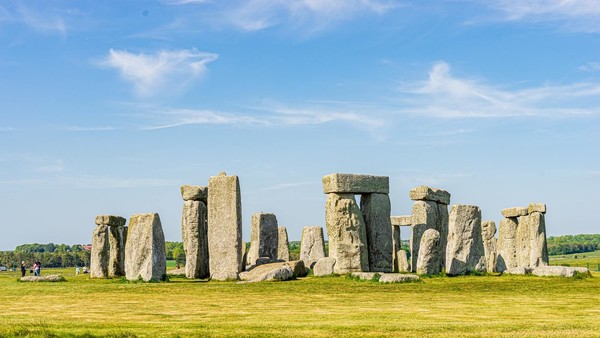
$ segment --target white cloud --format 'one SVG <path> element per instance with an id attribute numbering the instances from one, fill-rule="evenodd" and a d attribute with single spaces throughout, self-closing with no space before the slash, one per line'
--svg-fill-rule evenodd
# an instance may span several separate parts
<path id="1" fill-rule="evenodd" d="M 579 70 L 589 72 L 595 72 L 600 71 L 600 62 L 589 62 L 585 64 L 580 66 L 579 69 Z"/>
<path id="2" fill-rule="evenodd" d="M 67 26 L 62 16 L 55 10 L 51 8 L 42 10 L 34 6 L 26 6 L 24 2 L 20 2 L 14 5 L 8 4 L 3 6 L 0 3 L 0 22 L 22 24 L 37 32 L 45 34 L 57 34 L 63 37 L 67 35 Z"/>
<path id="3" fill-rule="evenodd" d="M 153 54 L 136 54 L 123 51 L 110 49 L 108 55 L 97 63 L 99 66 L 117 69 L 123 79 L 133 84 L 135 89 L 136 93 L 142 96 L 147 96 L 156 93 L 159 89 L 163 92 L 167 91 L 171 92 L 183 89 L 188 83 L 205 73 L 207 63 L 214 61 L 218 58 L 218 54 L 200 52 L 193 50 L 181 50 L 167 51 L 163 50 Z"/>
<path id="4" fill-rule="evenodd" d="M 520 89 L 503 89 L 486 84 L 481 81 L 453 76 L 450 66 L 444 62 L 438 62 L 432 68 L 426 81 L 406 84 L 401 86 L 402 102 L 408 106 L 400 111 L 421 115 L 448 118 L 481 117 L 540 116 L 557 116 L 591 114 L 600 114 L 600 83 L 582 82 L 563 85 L 549 85 Z"/>
<path id="5" fill-rule="evenodd" d="M 43 165 L 39 167 L 34 169 L 34 172 L 43 173 L 56 173 L 63 172 L 65 168 L 63 160 L 58 160 L 53 163 L 45 165 Z"/>
<path id="6" fill-rule="evenodd" d="M 491 7 L 504 13 L 504 19 L 512 21 L 545 22 L 556 22 L 573 31 L 590 32 L 600 32 L 600 1 L 592 0 L 529 0 L 525 1 L 503 0 L 482 1 L 482 3 Z"/>

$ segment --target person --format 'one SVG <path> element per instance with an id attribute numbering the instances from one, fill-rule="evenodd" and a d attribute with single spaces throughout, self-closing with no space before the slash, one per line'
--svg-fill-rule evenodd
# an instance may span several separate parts
<path id="1" fill-rule="evenodd" d="M 34 264 L 34 276 L 40 276 L 41 264 L 39 261 L 40 260 L 36 260 Z"/>
<path id="2" fill-rule="evenodd" d="M 25 277 L 26 271 L 26 266 L 25 261 L 22 261 L 21 266 L 21 271 L 22 277 Z"/>
<path id="3" fill-rule="evenodd" d="M 80 271 L 80 269 L 77 265 L 76 270 L 76 275 L 79 275 Z"/>
<path id="4" fill-rule="evenodd" d="M 86 274 L 88 273 L 87 267 L 85 265 L 83 268 L 83 273 Z"/>

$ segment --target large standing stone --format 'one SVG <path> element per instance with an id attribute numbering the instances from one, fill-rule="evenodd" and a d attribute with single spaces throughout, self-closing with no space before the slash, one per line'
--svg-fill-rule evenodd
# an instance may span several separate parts
<path id="1" fill-rule="evenodd" d="M 290 261 L 288 235 L 286 227 L 282 226 L 278 226 L 278 241 L 277 256 L 277 260 Z"/>
<path id="2" fill-rule="evenodd" d="M 108 275 L 111 277 L 116 277 L 125 276 L 125 247 L 126 243 L 127 227 L 121 226 L 110 226 L 109 229 L 110 257 L 109 256 Z"/>
<path id="3" fill-rule="evenodd" d="M 423 234 L 420 245 L 416 271 L 419 274 L 439 274 L 441 270 L 441 259 L 440 236 L 439 232 L 434 229 L 428 229 Z"/>
<path id="4" fill-rule="evenodd" d="M 398 250 L 397 254 L 398 260 L 398 272 L 410 272 L 411 268 L 408 261 L 408 255 L 407 251 L 403 250 Z"/>
<path id="5" fill-rule="evenodd" d="M 326 222 L 329 241 L 329 257 L 336 258 L 335 273 L 342 274 L 358 271 L 369 271 L 369 266 L 365 225 L 362 213 L 357 204 L 354 195 L 350 194 L 341 194 L 332 193 L 327 194 L 326 209 Z"/>
<path id="6" fill-rule="evenodd" d="M 535 268 L 549 265 L 545 224 L 544 214 L 540 212 L 534 212 L 528 216 L 528 222 L 530 233 L 530 267 Z"/>
<path id="7" fill-rule="evenodd" d="M 393 248 L 391 218 L 391 204 L 388 194 L 381 194 L 373 193 L 371 194 L 365 194 L 361 196 L 361 209 L 366 227 L 369 262 L 369 270 L 373 272 L 393 272 Z"/>
<path id="8" fill-rule="evenodd" d="M 325 246 L 324 241 L 323 228 L 319 226 L 307 226 L 303 228 L 301 241 L 300 254 L 300 260 L 304 261 L 306 267 L 312 269 L 317 260 L 325 257 Z"/>
<path id="9" fill-rule="evenodd" d="M 259 258 L 266 257 L 270 262 L 277 260 L 278 240 L 278 224 L 276 216 L 271 213 L 256 213 L 252 215 L 251 230 L 251 241 L 248 256 L 248 265 L 254 265 Z"/>
<path id="10" fill-rule="evenodd" d="M 446 252 L 448 233 L 448 219 L 449 221 L 448 207 L 446 204 L 438 203 L 437 204 L 438 211 L 436 229 L 440 234 L 440 242 L 441 262 L 441 266 L 445 267 Z"/>
<path id="11" fill-rule="evenodd" d="M 389 177 L 383 176 L 377 176 L 354 174 L 347 174 L 335 173 L 323 177 L 322 181 L 324 193 L 353 194 L 374 193 L 389 194 Z"/>
<path id="12" fill-rule="evenodd" d="M 336 259 L 332 257 L 326 257 L 319 259 L 313 266 L 313 275 L 318 277 L 322 276 L 326 276 L 330 275 L 334 273 L 336 263 Z"/>
<path id="13" fill-rule="evenodd" d="M 500 222 L 498 238 L 497 244 L 496 271 L 501 272 L 517 267 L 517 246 L 516 237 L 518 222 L 516 217 L 505 217 Z"/>
<path id="14" fill-rule="evenodd" d="M 184 203 L 182 221 L 182 233 L 183 245 L 186 256 L 185 273 L 187 278 L 198 278 L 203 279 L 209 277 L 208 235 L 208 228 L 206 220 L 207 214 L 207 208 L 203 201 L 191 200 L 186 200 Z"/>
<path id="15" fill-rule="evenodd" d="M 421 239 L 425 231 L 429 229 L 436 229 L 439 222 L 438 219 L 438 207 L 436 202 L 430 201 L 417 201 L 413 204 L 412 221 L 413 222 L 410 242 L 411 256 L 411 262 L 412 272 L 416 271 L 416 267 L 418 258 Z"/>
<path id="16" fill-rule="evenodd" d="M 481 212 L 479 207 L 471 205 L 453 205 L 449 217 L 449 231 L 447 247 L 446 268 L 446 273 L 450 275 L 461 275 L 473 271 L 485 271 L 486 267 L 485 257 L 481 229 Z"/>
<path id="17" fill-rule="evenodd" d="M 129 280 L 136 280 L 140 278 L 145 281 L 157 281 L 164 280 L 166 273 L 166 260 L 165 239 L 160 219 L 158 213 L 148 213 L 146 214 L 137 214 L 132 216 L 129 223 L 125 253 L 126 265 L 125 263 L 126 277 Z"/>
<path id="18" fill-rule="evenodd" d="M 218 176 L 214 176 L 209 179 L 208 206 L 208 222 L 209 268 L 212 279 L 219 280 L 237 279 L 241 270 L 242 256 L 242 248 L 241 250 L 242 237 L 241 196 L 240 191 L 239 180 L 237 176 L 227 176 L 224 172 Z"/>
<path id="19" fill-rule="evenodd" d="M 530 264 L 530 240 L 529 219 L 529 215 L 525 216 L 518 217 L 517 227 L 516 238 L 516 252 L 517 266 L 528 267 Z"/>
<path id="20" fill-rule="evenodd" d="M 496 258 L 497 252 L 497 244 L 495 236 L 496 230 L 496 226 L 494 221 L 482 221 L 482 236 L 483 240 L 484 250 L 486 261 L 486 268 L 487 272 L 495 272 L 497 262 Z"/>
<path id="21" fill-rule="evenodd" d="M 434 201 L 443 204 L 448 205 L 450 202 L 450 197 L 451 197 L 450 193 L 444 190 L 430 187 L 426 186 L 420 186 L 410 190 L 409 195 L 411 200 L 419 200 Z"/>
<path id="22" fill-rule="evenodd" d="M 394 272 L 398 272 L 398 251 L 401 250 L 401 233 L 400 226 L 392 224 L 392 240 L 393 250 L 392 255 L 393 253 L 393 266 Z"/>
<path id="23" fill-rule="evenodd" d="M 98 224 L 94 229 L 92 237 L 92 244 L 90 264 L 90 278 L 104 278 L 108 277 L 109 250 L 108 225 L 104 224 Z"/>

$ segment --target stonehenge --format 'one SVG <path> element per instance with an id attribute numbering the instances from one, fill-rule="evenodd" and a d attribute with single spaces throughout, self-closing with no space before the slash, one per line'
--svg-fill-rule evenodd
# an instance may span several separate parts
<path id="1" fill-rule="evenodd" d="M 165 240 L 161 222 L 158 213 L 148 213 L 144 214 L 136 214 L 131 216 L 128 229 L 128 239 L 125 248 L 125 267 L 126 277 L 128 280 L 159 281 L 164 280 L 166 276 L 166 259 Z"/>
<path id="2" fill-rule="evenodd" d="M 336 258 L 335 273 L 343 273 L 365 271 L 393 272 L 393 254 L 392 231 L 390 218 L 389 183 L 389 177 L 379 176 L 333 173 L 322 178 L 323 191 L 327 196 L 325 212 L 326 224 L 329 241 L 329 257 Z M 355 198 L 356 193 L 361 195 L 361 204 L 359 208 Z"/>
<path id="3" fill-rule="evenodd" d="M 97 224 L 93 232 L 92 239 L 92 247 L 90 261 L 90 278 L 104 278 L 108 277 L 109 246 L 108 231 L 108 225 L 104 224 Z"/>
<path id="4" fill-rule="evenodd" d="M 427 229 L 422 236 L 420 246 L 420 252 L 417 263 L 416 272 L 419 274 L 439 274 L 441 271 L 441 257 L 440 234 L 436 229 Z"/>
<path id="5" fill-rule="evenodd" d="M 256 265 L 256 261 L 260 258 L 266 258 L 269 262 L 273 262 L 277 260 L 278 246 L 278 239 L 279 235 L 277 219 L 275 215 L 271 213 L 256 213 L 252 215 L 251 230 L 251 241 L 246 263 L 249 265 Z"/>
<path id="6" fill-rule="evenodd" d="M 242 269 L 242 231 L 241 198 L 239 179 L 237 176 L 227 176 L 223 171 L 217 176 L 213 176 L 209 179 L 207 204 L 208 210 L 208 232 L 209 264 L 210 278 L 217 280 L 236 280 Z"/>
<path id="7" fill-rule="evenodd" d="M 92 239 L 92 248 L 90 264 L 90 278 L 120 277 L 125 275 L 125 247 L 127 232 L 127 228 L 125 227 L 126 219 L 120 216 L 106 215 L 100 215 L 95 218 L 96 229 L 94 229 Z"/>
<path id="8" fill-rule="evenodd" d="M 284 261 L 290 261 L 288 235 L 286 227 L 282 226 L 278 226 L 278 237 L 277 256 L 277 260 Z"/>
<path id="9" fill-rule="evenodd" d="M 186 257 L 185 268 L 185 273 L 187 278 L 209 278 L 208 236 L 207 211 L 206 203 L 208 191 L 208 187 L 183 185 L 181 188 L 181 193 L 184 203 L 182 217 L 182 241 Z"/>
<path id="10" fill-rule="evenodd" d="M 484 248 L 484 252 L 486 260 L 486 272 L 495 272 L 497 263 L 497 241 L 495 237 L 496 231 L 496 226 L 494 221 L 482 221 L 482 236 Z"/>
<path id="11" fill-rule="evenodd" d="M 446 274 L 451 275 L 460 275 L 472 272 L 484 272 L 486 268 L 486 264 L 481 226 L 481 211 L 479 207 L 471 205 L 464 205 L 458 204 L 451 207 L 448 224 L 448 238 L 446 252 Z"/>
<path id="12" fill-rule="evenodd" d="M 392 232 L 393 254 L 393 266 L 394 272 L 408 272 L 410 268 L 408 261 L 408 256 L 406 251 L 401 249 L 401 227 L 411 227 L 412 223 L 412 215 L 406 215 L 402 216 L 391 216 Z"/>
<path id="13" fill-rule="evenodd" d="M 314 264 L 320 259 L 326 257 L 325 252 L 325 244 L 323 232 L 323 228 L 319 226 L 307 226 L 303 228 L 301 241 L 300 248 L 300 260 L 304 261 L 305 265 L 312 270 Z"/>

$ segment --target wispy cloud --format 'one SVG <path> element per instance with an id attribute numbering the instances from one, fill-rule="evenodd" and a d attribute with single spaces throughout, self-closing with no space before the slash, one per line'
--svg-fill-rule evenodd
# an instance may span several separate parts
<path id="1" fill-rule="evenodd" d="M 589 62 L 585 64 L 580 66 L 579 69 L 579 70 L 589 72 L 596 72 L 600 71 L 600 62 Z"/>
<path id="2" fill-rule="evenodd" d="M 133 84 L 136 93 L 142 96 L 147 96 L 155 93 L 159 90 L 163 91 L 173 92 L 184 88 L 193 80 L 205 73 L 207 64 L 217 59 L 218 55 L 213 53 L 199 52 L 195 50 L 179 50 L 169 51 L 163 50 L 153 54 L 137 54 L 119 50 L 110 49 L 108 55 L 95 63 L 102 67 L 117 69 L 121 77 L 125 80 Z"/>
<path id="3" fill-rule="evenodd" d="M 487 84 L 480 80 L 457 77 L 452 74 L 450 65 L 444 62 L 438 62 L 431 69 L 427 80 L 413 83 L 406 83 L 400 87 L 402 103 L 408 105 L 400 111 L 414 114 L 446 118 L 485 117 L 540 116 L 555 116 L 596 114 L 600 113 L 600 83 L 582 82 L 563 85 L 545 85 L 538 87 L 515 89 L 504 89 Z"/>
<path id="4" fill-rule="evenodd" d="M 57 34 L 63 37 L 67 36 L 67 25 L 62 15 L 57 11 L 51 8 L 44 10 L 42 10 L 34 6 L 27 6 L 25 2 L 19 2 L 15 4 L 0 4 L 0 22 L 22 24 L 39 33 L 46 34 Z"/>
<path id="5" fill-rule="evenodd" d="M 98 131 L 110 131 L 117 130 L 117 128 L 109 126 L 93 126 L 89 127 L 77 126 L 68 126 L 66 127 L 62 127 L 61 129 L 68 131 L 77 132 Z"/>
<path id="6" fill-rule="evenodd" d="M 531 0 L 525 1 L 503 0 L 494 0 L 490 1 L 479 1 L 503 13 L 503 19 L 513 21 L 522 21 L 538 23 L 541 22 L 555 22 L 567 29 L 582 32 L 592 32 L 596 33 L 600 32 L 600 2 L 593 0 Z"/>
<path id="7" fill-rule="evenodd" d="M 90 176 L 81 176 L 79 177 L 59 177 L 59 181 L 63 186 L 67 186 L 72 188 L 91 189 L 127 188 L 157 187 L 168 186 L 178 186 L 180 182 L 176 180 L 157 178 L 132 178 L 112 177 Z"/>
<path id="8" fill-rule="evenodd" d="M 34 169 L 33 171 L 39 173 L 59 173 L 64 171 L 65 167 L 63 160 L 58 160 L 53 163 L 45 165 L 40 166 Z"/>
<path id="9" fill-rule="evenodd" d="M 266 191 L 285 190 L 285 189 L 296 188 L 296 187 L 310 185 L 314 184 L 314 182 L 313 182 L 306 181 L 302 182 L 282 183 L 260 189 Z"/>

